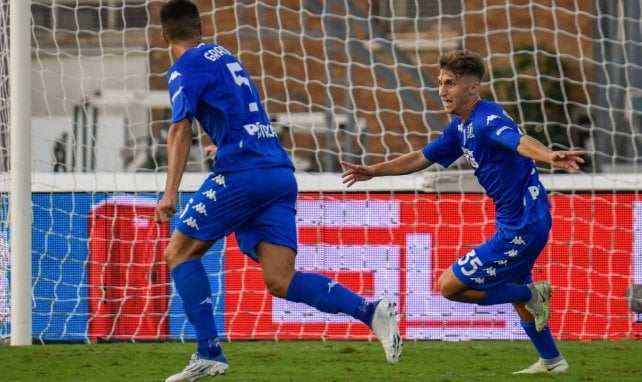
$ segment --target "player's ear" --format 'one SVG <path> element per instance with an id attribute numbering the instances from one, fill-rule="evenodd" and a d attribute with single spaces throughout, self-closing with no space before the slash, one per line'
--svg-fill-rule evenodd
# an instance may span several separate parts
<path id="1" fill-rule="evenodd" d="M 165 43 L 168 44 L 170 43 L 170 41 L 167 35 L 164 31 L 161 31 L 161 34 Z"/>
<path id="2" fill-rule="evenodd" d="M 478 81 L 474 81 L 470 83 L 469 88 L 469 93 L 472 94 L 479 92 L 480 82 Z"/>

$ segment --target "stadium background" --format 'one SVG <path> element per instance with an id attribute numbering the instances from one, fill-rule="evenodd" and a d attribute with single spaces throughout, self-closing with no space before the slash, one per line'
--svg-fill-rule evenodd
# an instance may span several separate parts
<path id="1" fill-rule="evenodd" d="M 639 1 L 627 2 L 626 8 L 610 1 L 557 1 L 415 2 L 299 1 L 287 0 L 276 2 L 195 1 L 203 12 L 204 33 L 237 54 L 257 83 L 283 142 L 295 160 L 302 186 L 299 205 L 300 268 L 326 273 L 368 297 L 390 296 L 400 302 L 402 334 L 410 339 L 525 339 L 510 306 L 479 307 L 447 302 L 437 294 L 434 282 L 451 262 L 490 235 L 494 227 L 492 206 L 472 181 L 465 163 L 456 163 L 461 175 L 443 171 L 420 174 L 420 180 L 390 182 L 388 188 L 361 188 L 349 193 L 324 176 L 338 172 L 340 159 L 374 163 L 423 146 L 448 120 L 436 95 L 437 54 L 460 46 L 473 49 L 488 59 L 487 96 L 500 100 L 526 131 L 552 147 L 584 147 L 590 149 L 582 183 L 552 175 L 549 181 L 555 218 L 551 240 L 536 267 L 535 279 L 550 279 L 556 287 L 551 326 L 560 339 L 601 339 L 640 338 L 642 318 L 627 307 L 626 289 L 642 282 L 642 213 L 636 175 L 640 157 L 640 58 Z M 33 336 L 36 341 L 186 340 L 194 338 L 162 263 L 162 250 L 173 225 L 158 228 L 148 220 L 163 183 L 165 135 L 169 116 L 164 77 L 171 60 L 158 32 L 160 1 L 32 1 L 32 110 L 34 171 L 38 173 L 33 200 Z M 233 237 L 214 246 L 205 261 L 215 297 L 217 325 L 229 339 L 367 339 L 371 333 L 344 317 L 327 316 L 271 298 L 263 287 L 257 266 L 239 254 Z M 0 268 L 0 336 L 9 334 L 8 193 L 3 179 L 0 211 L 2 252 Z M 3 142 L 0 163 L 3 174 L 8 172 L 8 78 L 3 70 L 0 136 Z M 197 179 L 210 163 L 199 158 L 203 138 L 196 128 L 189 179 Z M 595 188 L 597 176 L 620 173 L 626 185 Z M 135 187 L 114 173 L 141 175 Z M 194 189 L 186 186 L 181 205 Z"/>

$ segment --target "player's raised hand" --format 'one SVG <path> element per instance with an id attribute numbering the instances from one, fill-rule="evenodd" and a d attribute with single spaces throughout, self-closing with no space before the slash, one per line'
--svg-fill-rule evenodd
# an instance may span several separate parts
<path id="1" fill-rule="evenodd" d="M 371 179 L 374 175 L 374 170 L 372 166 L 358 165 L 344 161 L 340 161 L 341 165 L 348 168 L 348 169 L 342 173 L 343 183 L 347 186 L 345 187 L 350 187 L 358 181 L 365 181 Z"/>
<path id="2" fill-rule="evenodd" d="M 551 158 L 550 162 L 552 166 L 558 168 L 563 169 L 569 172 L 569 173 L 573 173 L 579 170 L 579 165 L 586 161 L 581 156 L 585 155 L 585 151 L 581 150 L 576 150 L 572 151 L 554 151 L 550 154 Z"/>

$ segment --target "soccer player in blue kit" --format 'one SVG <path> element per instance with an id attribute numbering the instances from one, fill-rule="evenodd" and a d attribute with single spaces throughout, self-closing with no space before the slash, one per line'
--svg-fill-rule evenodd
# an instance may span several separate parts
<path id="1" fill-rule="evenodd" d="M 270 294 L 295 302 L 301 302 L 327 313 L 344 313 L 367 324 L 382 343 L 388 362 L 397 363 L 401 352 L 401 339 L 396 319 L 396 304 L 386 298 L 372 303 L 324 275 L 295 271 L 297 236 L 295 215 L 298 190 L 292 162 L 283 148 L 262 105 L 258 90 L 237 58 L 221 46 L 201 42 L 202 27 L 197 7 L 187 0 L 172 0 L 164 4 L 160 11 L 162 34 L 176 60 L 166 75 L 173 113 L 167 139 L 168 165 L 165 191 L 155 210 L 155 221 L 166 222 L 176 213 L 179 187 L 191 147 L 193 119 L 197 119 L 216 146 L 216 156 L 212 172 L 178 216 L 177 223 L 164 255 L 186 314 L 196 331 L 197 350 L 183 371 L 169 377 L 167 381 L 189 381 L 224 373 L 228 368 L 228 362 L 221 347 L 214 321 L 210 284 L 201 259 L 214 242 L 234 232 L 241 251 L 260 264 L 265 284 Z"/>
<path id="2" fill-rule="evenodd" d="M 572 173 L 578 170 L 583 160 L 584 151 L 552 151 L 531 137 L 522 134 L 515 123 L 499 104 L 481 99 L 479 90 L 484 71 L 483 59 L 477 54 L 463 49 L 443 54 L 439 58 L 440 70 L 438 78 L 439 92 L 445 111 L 455 116 L 439 137 L 421 149 L 375 165 L 358 165 L 342 162 L 347 169 L 342 176 L 346 186 L 378 176 L 398 175 L 412 173 L 426 168 L 435 162 L 447 167 L 462 155 L 466 158 L 480 183 L 494 202 L 496 210 L 496 232 L 489 240 L 472 250 L 452 264 L 439 278 L 438 286 L 442 295 L 450 300 L 485 305 L 512 303 L 520 318 L 522 326 L 539 354 L 539 361 L 515 374 L 560 373 L 569 371 L 568 363 L 558 350 L 548 326 L 551 285 L 548 281 L 532 282 L 531 271 L 537 258 L 547 242 L 552 222 L 547 194 L 540 180 L 534 161 L 540 161 Z"/>

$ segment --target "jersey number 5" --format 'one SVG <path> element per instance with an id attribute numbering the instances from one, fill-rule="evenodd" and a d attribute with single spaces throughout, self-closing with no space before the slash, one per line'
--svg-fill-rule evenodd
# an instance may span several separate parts
<path id="1" fill-rule="evenodd" d="M 233 62 L 226 65 L 231 74 L 234 79 L 235 83 L 239 86 L 247 86 L 252 94 L 252 88 L 250 84 L 250 79 L 245 76 L 243 72 L 243 68 L 241 66 L 238 62 Z M 258 111 L 258 106 L 256 102 L 248 102 L 248 108 L 250 112 L 254 112 Z"/>

